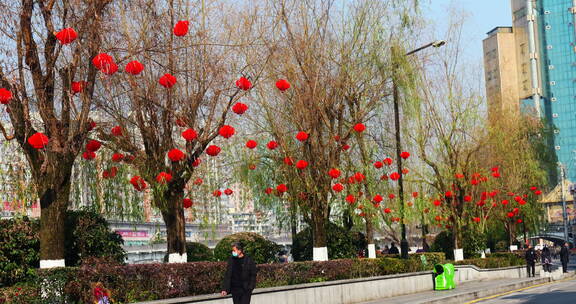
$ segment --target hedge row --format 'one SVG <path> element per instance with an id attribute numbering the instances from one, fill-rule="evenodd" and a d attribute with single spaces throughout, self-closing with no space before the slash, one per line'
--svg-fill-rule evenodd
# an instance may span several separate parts
<path id="1" fill-rule="evenodd" d="M 227 265 L 223 262 L 200 262 L 180 264 L 145 264 L 121 266 L 113 266 L 108 262 L 94 260 L 77 268 L 68 268 L 52 270 L 41 270 L 36 281 L 0 290 L 0 304 L 3 299 L 9 303 L 33 303 L 91 303 L 93 283 L 100 282 L 111 291 L 115 303 L 126 303 L 215 293 L 220 291 L 220 283 Z M 425 253 L 411 255 L 409 260 L 387 257 L 375 259 L 346 259 L 321 262 L 299 262 L 283 264 L 264 264 L 258 265 L 257 287 L 271 287 L 316 282 L 359 278 L 431 270 L 434 264 L 444 262 L 444 253 Z M 477 261 L 477 259 L 465 261 L 481 267 L 505 267 L 507 262 L 516 261 L 507 257 L 495 257 Z M 38 291 L 41 283 L 53 290 L 48 299 L 40 300 Z"/>

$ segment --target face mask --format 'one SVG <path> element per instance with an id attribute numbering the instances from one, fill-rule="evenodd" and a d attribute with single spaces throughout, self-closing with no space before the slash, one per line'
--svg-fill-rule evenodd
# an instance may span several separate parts
<path id="1" fill-rule="evenodd" d="M 238 257 L 238 253 L 234 251 L 232 253 L 233 258 L 234 257 Z"/>

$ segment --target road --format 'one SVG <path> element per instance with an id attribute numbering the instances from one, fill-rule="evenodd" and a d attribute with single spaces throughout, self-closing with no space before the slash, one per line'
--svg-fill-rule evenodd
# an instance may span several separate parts
<path id="1" fill-rule="evenodd" d="M 514 291 L 508 292 L 504 294 L 475 300 L 467 303 L 492 304 L 518 304 L 522 303 L 539 304 L 550 304 L 572 304 L 576 303 L 576 278 L 572 278 L 568 280 L 560 281 L 529 287 Z M 569 270 L 572 270 L 576 268 L 576 260 L 575 256 L 572 256 L 569 266 Z"/>
<path id="2" fill-rule="evenodd" d="M 528 288 L 510 293 L 497 297 L 489 299 L 469 302 L 470 303 L 493 304 L 511 304 L 528 303 L 535 304 L 539 303 L 566 304 L 572 304 L 576 303 L 576 279 L 573 278 L 567 281 L 561 281 L 536 287 Z"/>

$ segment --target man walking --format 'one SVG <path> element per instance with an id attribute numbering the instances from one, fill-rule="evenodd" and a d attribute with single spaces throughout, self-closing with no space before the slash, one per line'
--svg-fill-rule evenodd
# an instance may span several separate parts
<path id="1" fill-rule="evenodd" d="M 251 299 L 252 292 L 256 285 L 256 266 L 254 261 L 249 256 L 245 255 L 243 246 L 239 243 L 234 243 L 232 246 L 232 255 L 228 260 L 227 270 L 223 281 L 221 295 L 225 296 L 230 293 L 232 294 L 233 302 L 235 304 L 249 304 Z"/>
<path id="2" fill-rule="evenodd" d="M 535 275 L 535 265 L 537 258 L 536 252 L 534 250 L 531 244 L 528 244 L 528 248 L 525 254 L 525 258 L 527 265 L 528 278 L 529 277 L 534 277 Z"/>
<path id="3" fill-rule="evenodd" d="M 562 248 L 560 252 L 560 259 L 562 264 L 563 272 L 563 273 L 567 273 L 567 267 L 569 260 L 570 253 L 569 248 L 569 244 L 566 242 Z"/>
<path id="4" fill-rule="evenodd" d="M 389 250 L 389 254 L 399 254 L 399 250 L 398 249 L 395 245 L 395 243 L 391 243 L 391 246 Z"/>
<path id="5" fill-rule="evenodd" d="M 546 272 L 551 272 L 551 259 L 552 261 L 550 249 L 545 245 L 542 251 L 541 258 L 543 266 L 543 270 Z"/>

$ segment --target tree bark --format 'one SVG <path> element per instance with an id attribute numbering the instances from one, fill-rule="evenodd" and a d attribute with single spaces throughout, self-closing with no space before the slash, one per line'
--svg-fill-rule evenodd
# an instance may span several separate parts
<path id="1" fill-rule="evenodd" d="M 73 161 L 65 161 L 51 162 L 51 171 L 45 175 L 38 172 L 33 175 L 41 178 L 36 178 L 37 191 L 40 199 L 41 214 L 40 221 L 40 252 L 41 268 L 48 268 L 56 266 L 64 266 L 65 252 L 65 220 L 67 208 L 69 203 L 70 183 Z M 53 261 L 46 264 L 41 261 Z M 34 168 L 38 169 L 40 167 L 36 166 Z M 62 260 L 62 262 L 54 262 Z"/>
<path id="2" fill-rule="evenodd" d="M 154 197 L 156 206 L 165 206 L 165 208 L 160 208 L 166 228 L 167 234 L 167 253 L 169 258 L 169 262 L 185 262 L 186 245 L 185 222 L 184 211 L 182 203 L 184 196 L 183 191 L 171 191 L 167 190 L 162 197 Z M 171 258 L 171 253 L 174 258 L 176 253 L 181 260 Z"/>

